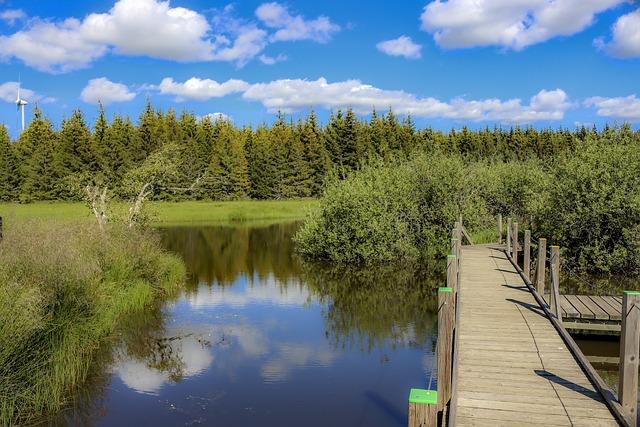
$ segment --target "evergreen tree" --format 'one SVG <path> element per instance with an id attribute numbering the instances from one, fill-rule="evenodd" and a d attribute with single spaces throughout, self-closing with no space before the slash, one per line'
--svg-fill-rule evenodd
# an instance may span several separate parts
<path id="1" fill-rule="evenodd" d="M 325 149 L 315 113 L 313 110 L 306 120 L 301 129 L 299 137 L 304 149 L 305 158 L 309 172 L 309 195 L 317 197 L 322 193 L 326 176 L 331 167 L 329 155 Z"/>
<path id="2" fill-rule="evenodd" d="M 20 178 L 18 160 L 11 143 L 9 135 L 5 126 L 0 124 L 0 201 L 17 201 L 19 193 Z"/>

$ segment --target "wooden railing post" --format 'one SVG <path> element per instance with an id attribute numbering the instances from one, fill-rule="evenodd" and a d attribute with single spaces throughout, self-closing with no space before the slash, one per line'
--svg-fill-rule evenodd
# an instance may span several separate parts
<path id="1" fill-rule="evenodd" d="M 559 288 L 560 282 L 560 251 L 559 246 L 551 246 L 551 260 L 550 258 L 552 280 L 551 293 L 549 300 L 551 311 L 559 321 L 562 321 L 562 314 L 560 304 Z"/>
<path id="2" fill-rule="evenodd" d="M 502 222 L 502 214 L 498 214 L 497 223 L 497 224 L 498 244 L 502 244 L 503 227 Z"/>
<path id="3" fill-rule="evenodd" d="M 437 377 L 438 411 L 442 411 L 448 403 L 451 397 L 452 366 L 453 348 L 453 334 L 455 319 L 455 302 L 453 289 L 449 287 L 445 287 L 438 290 L 438 330 L 437 353 Z"/>
<path id="4" fill-rule="evenodd" d="M 531 254 L 531 234 L 530 230 L 525 230 L 524 235 L 524 245 L 523 252 L 524 250 L 523 259 L 523 270 L 524 274 L 527 278 L 527 279 L 531 280 L 531 265 L 530 267 L 531 262 L 530 258 Z"/>
<path id="5" fill-rule="evenodd" d="M 619 382 L 618 393 L 619 401 L 633 426 L 637 426 L 637 409 L 638 381 L 640 334 L 640 292 L 626 291 L 623 294 L 622 309 L 622 318 L 620 348 L 619 371 Z"/>
<path id="6" fill-rule="evenodd" d="M 513 261 L 516 266 L 518 265 L 518 257 L 519 247 L 518 236 L 519 232 L 518 228 L 518 224 L 517 222 L 513 222 L 512 227 L 513 228 L 512 233 L 512 255 Z"/>
<path id="7" fill-rule="evenodd" d="M 536 278 L 536 289 L 539 295 L 544 299 L 545 285 L 546 259 L 546 238 L 539 238 L 538 249 L 537 267 Z"/>
<path id="8" fill-rule="evenodd" d="M 411 389 L 409 398 L 408 425 L 410 427 L 437 427 L 437 408 L 438 394 L 436 390 Z"/>
<path id="9" fill-rule="evenodd" d="M 512 222 L 511 218 L 507 218 L 506 242 L 507 248 L 507 254 L 511 255 L 511 246 Z"/>
<path id="10" fill-rule="evenodd" d="M 458 245 L 458 240 L 457 238 L 453 238 L 451 239 L 450 254 L 454 255 L 457 255 Z"/>
<path id="11" fill-rule="evenodd" d="M 452 254 L 453 255 L 448 255 L 447 260 L 447 287 L 451 288 L 455 294 L 457 293 L 458 287 L 458 269 L 457 256 Z"/>

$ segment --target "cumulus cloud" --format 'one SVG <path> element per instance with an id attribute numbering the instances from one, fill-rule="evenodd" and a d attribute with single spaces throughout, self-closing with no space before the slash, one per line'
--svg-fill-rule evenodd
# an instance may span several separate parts
<path id="1" fill-rule="evenodd" d="M 215 45 L 216 50 L 211 59 L 234 62 L 241 68 L 264 50 L 268 43 L 267 36 L 267 32 L 253 25 L 246 25 L 237 30 L 235 38 L 233 42 L 225 36 L 217 36 Z"/>
<path id="2" fill-rule="evenodd" d="M 426 5 L 421 16 L 421 28 L 433 34 L 434 39 L 439 46 L 449 49 L 482 46 L 499 46 L 519 50 L 531 45 L 545 41 L 558 36 L 569 36 L 582 31 L 593 23 L 595 15 L 622 3 L 627 0 L 522 0 L 518 1 L 508 0 L 435 0 Z"/>
<path id="3" fill-rule="evenodd" d="M 609 98 L 603 97 L 592 97 L 585 100 L 584 104 L 588 107 L 594 107 L 598 116 L 636 122 L 640 121 L 640 100 L 635 94 L 630 96 Z"/>
<path id="4" fill-rule="evenodd" d="M 410 59 L 419 59 L 421 56 L 421 50 L 422 46 L 413 42 L 411 38 L 404 35 L 394 39 L 379 42 L 376 46 L 379 51 L 391 56 L 401 56 Z"/>
<path id="5" fill-rule="evenodd" d="M 19 82 L 15 82 L 11 81 L 0 84 L 0 100 L 13 103 L 16 101 L 19 86 Z M 48 103 L 55 102 L 55 98 L 42 96 L 38 94 L 35 91 L 22 87 L 20 88 L 21 98 L 33 103 L 37 102 L 42 103 Z"/>
<path id="6" fill-rule="evenodd" d="M 103 105 L 107 105 L 118 102 L 125 102 L 133 100 L 137 95 L 133 92 L 125 85 L 120 83 L 115 83 L 104 77 L 90 80 L 85 88 L 81 91 L 81 99 L 85 102 L 91 104 L 97 104 L 101 102 Z"/>
<path id="7" fill-rule="evenodd" d="M 17 58 L 29 66 L 42 71 L 53 73 L 62 73 L 87 67 L 96 59 L 104 55 L 108 51 L 106 46 L 97 44 L 86 39 L 82 32 L 82 24 L 79 20 L 71 18 L 59 23 L 55 23 L 37 19 L 32 20 L 27 28 L 8 36 L 0 36 L 0 59 Z"/>
<path id="8" fill-rule="evenodd" d="M 10 25 L 14 25 L 18 21 L 26 18 L 26 14 L 23 10 L 19 9 L 8 9 L 0 12 L 0 20 L 7 22 Z"/>
<path id="9" fill-rule="evenodd" d="M 595 42 L 596 46 L 612 56 L 620 58 L 631 58 L 640 57 L 640 8 L 632 12 L 622 16 L 615 22 L 612 28 L 612 35 L 611 40 L 607 42 L 602 38 L 596 39 Z"/>
<path id="10" fill-rule="evenodd" d="M 340 31 L 340 26 L 334 23 L 326 16 L 321 16 L 315 19 L 309 20 L 305 20 L 303 16 L 299 15 L 291 15 L 286 7 L 276 2 L 271 2 L 260 5 L 256 10 L 256 16 L 261 21 L 269 28 L 276 29 L 276 32 L 270 37 L 271 41 L 312 40 L 321 43 L 325 43 L 329 41 L 336 32 Z"/>
<path id="11" fill-rule="evenodd" d="M 91 14 L 84 19 L 81 30 L 86 39 L 98 44 L 111 45 L 116 53 L 127 55 L 143 55 L 156 58 L 180 61 L 198 61 L 212 59 L 212 43 L 207 39 L 211 28 L 204 16 L 192 10 L 181 7 L 171 7 L 169 1 L 147 0 L 119 0 L 109 12 Z"/>
<path id="12" fill-rule="evenodd" d="M 187 100 L 205 101 L 214 98 L 222 97 L 234 93 L 242 92 L 248 88 L 249 84 L 241 80 L 233 79 L 228 80 L 222 83 L 209 79 L 202 79 L 194 77 L 184 82 L 177 82 L 172 78 L 167 77 L 163 79 L 158 88 L 161 94 L 176 96 L 176 101 L 183 102 Z"/>
<path id="13" fill-rule="evenodd" d="M 368 113 L 373 108 L 380 109 L 393 108 L 398 114 L 410 114 L 417 117 L 457 119 L 455 120 L 493 121 L 513 123 L 521 123 L 545 120 L 560 120 L 571 106 L 567 95 L 562 89 L 542 90 L 531 98 L 528 105 L 523 105 L 521 99 L 500 100 L 496 99 L 470 100 L 463 98 L 455 98 L 448 102 L 442 101 L 432 97 L 420 97 L 400 90 L 386 90 L 367 85 L 358 80 L 352 80 L 330 83 L 323 77 L 316 80 L 288 79 L 250 85 L 243 95 L 244 99 L 261 102 L 270 112 L 278 111 L 291 112 L 305 108 L 316 107 L 331 109 L 351 107 L 359 113 Z"/>

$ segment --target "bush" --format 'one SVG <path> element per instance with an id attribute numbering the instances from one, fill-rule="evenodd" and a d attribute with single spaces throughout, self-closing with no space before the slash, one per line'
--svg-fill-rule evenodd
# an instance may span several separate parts
<path id="1" fill-rule="evenodd" d="M 617 141 L 603 140 L 587 143 L 573 155 L 562 160 L 556 165 L 547 208 L 541 220 L 542 231 L 565 250 L 565 254 L 574 265 L 586 271 L 596 273 L 636 272 L 640 267 L 640 151 L 636 145 Z"/>
<path id="2" fill-rule="evenodd" d="M 346 179 L 329 184 L 322 202 L 311 214 L 295 238 L 300 252 L 305 256 L 329 260 L 341 263 L 377 263 L 398 260 L 413 260 L 445 253 L 448 247 L 450 229 L 459 214 L 463 215 L 467 224 L 478 225 L 488 215 L 484 203 L 478 196 L 479 187 L 473 173 L 468 170 L 460 157 L 434 154 L 419 156 L 406 163 L 386 165 L 379 164 L 369 165 Z"/>
<path id="3" fill-rule="evenodd" d="M 84 380 L 94 353 L 105 337 L 114 332 L 122 316 L 147 306 L 158 296 L 170 291 L 183 282 L 184 268 L 180 260 L 162 250 L 158 238 L 147 231 L 114 226 L 102 233 L 92 227 L 50 222 L 27 222 L 14 225 L 9 219 L 4 239 L 0 244 L 0 425 L 31 421 L 34 416 L 57 410 L 63 405 L 73 389 Z"/>

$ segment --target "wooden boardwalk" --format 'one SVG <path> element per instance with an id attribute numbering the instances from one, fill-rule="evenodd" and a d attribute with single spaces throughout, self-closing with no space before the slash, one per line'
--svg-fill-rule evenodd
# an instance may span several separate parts
<path id="1" fill-rule="evenodd" d="M 452 402 L 456 426 L 615 426 L 619 425 L 597 390 L 590 381 L 507 257 L 498 247 L 482 246 L 465 246 L 462 251 L 461 264 L 459 316 L 459 328 L 457 338 L 457 356 L 453 381 L 456 392 Z"/>

